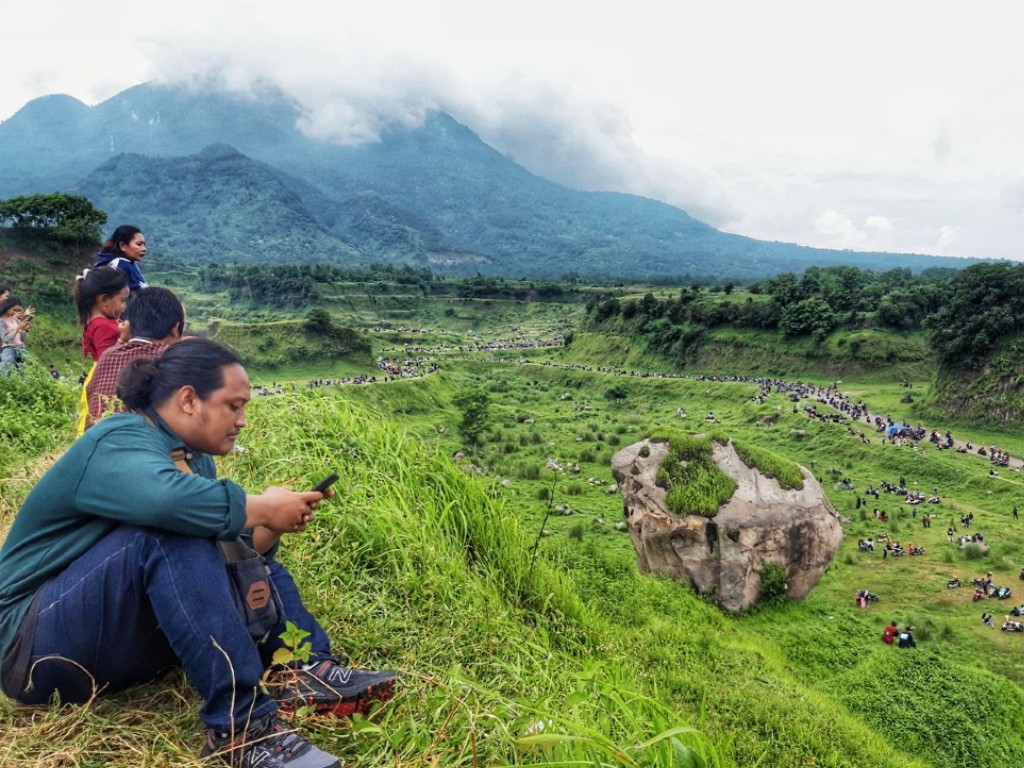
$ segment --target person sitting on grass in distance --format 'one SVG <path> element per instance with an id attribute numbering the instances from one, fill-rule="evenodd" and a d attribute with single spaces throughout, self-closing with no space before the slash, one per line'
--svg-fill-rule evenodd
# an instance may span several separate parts
<path id="1" fill-rule="evenodd" d="M 881 639 L 883 643 L 889 645 L 893 644 L 898 632 L 898 628 L 895 621 L 891 621 L 884 629 Z"/>
<path id="2" fill-rule="evenodd" d="M 916 644 L 913 637 L 914 628 L 908 625 L 905 630 L 898 635 L 898 648 L 915 648 Z"/>
<path id="3" fill-rule="evenodd" d="M 297 492 L 274 485 L 255 495 L 228 480 L 218 480 L 212 456 L 228 454 L 244 425 L 251 384 L 235 353 L 207 339 L 191 339 L 168 348 L 161 357 L 132 360 L 122 374 L 117 394 L 131 412 L 105 417 L 77 440 L 34 486 L 16 517 L 0 553 L 0 680 L 5 694 L 26 705 L 44 705 L 56 695 L 62 704 L 79 703 L 151 680 L 169 666 L 180 665 L 204 702 L 199 716 L 207 731 L 203 754 L 249 768 L 339 768 L 338 759 L 307 742 L 281 719 L 278 712 L 301 709 L 344 716 L 366 711 L 373 701 L 391 698 L 396 673 L 352 669 L 338 662 L 323 628 L 304 606 L 292 576 L 273 556 L 283 535 L 305 532 L 326 492 Z M 238 606 L 219 541 L 237 544 L 240 537 L 268 559 L 260 587 L 281 599 L 277 625 L 258 640 Z M 285 619 L 309 634 L 310 662 L 273 667 L 272 654 L 284 646 Z"/>
<path id="4" fill-rule="evenodd" d="M 91 377 L 85 387 L 87 406 L 85 425 L 86 430 L 109 412 L 121 412 L 124 408 L 116 396 L 116 385 L 122 371 L 130 361 L 144 357 L 160 357 L 169 346 L 182 338 L 185 319 L 184 309 L 178 297 L 169 289 L 154 287 L 140 289 L 130 297 L 125 316 L 132 337 L 125 343 L 109 349 L 102 354 Z"/>

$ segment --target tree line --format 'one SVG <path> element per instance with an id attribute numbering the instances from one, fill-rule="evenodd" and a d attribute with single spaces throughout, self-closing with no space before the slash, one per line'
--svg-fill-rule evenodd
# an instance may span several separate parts
<path id="1" fill-rule="evenodd" d="M 196 277 L 198 290 L 209 292 L 227 291 L 233 301 L 248 300 L 255 304 L 268 304 L 276 302 L 313 302 L 321 298 L 321 285 L 333 283 L 348 283 L 367 284 L 369 292 L 374 292 L 373 286 L 399 285 L 425 287 L 438 280 L 428 268 L 417 269 L 409 265 L 376 264 L 365 267 L 350 267 L 320 264 L 315 265 L 293 264 L 276 265 L 268 264 L 240 264 L 220 265 L 211 263 L 199 268 Z"/>
<path id="2" fill-rule="evenodd" d="M 292 302 L 311 302 L 322 298 L 321 287 L 326 284 L 355 284 L 368 294 L 387 294 L 399 289 L 416 288 L 425 295 L 449 295 L 464 299 L 492 299 L 526 301 L 565 301 L 580 293 L 580 288 L 572 281 L 512 279 L 479 275 L 466 278 L 442 277 L 432 272 L 429 267 L 416 268 L 410 265 L 374 264 L 364 267 L 327 265 L 283 264 L 235 264 L 221 265 L 209 263 L 196 272 L 197 289 L 209 292 L 227 291 L 232 300 L 264 304 L 276 299 Z"/>
<path id="3" fill-rule="evenodd" d="M 908 268 L 877 272 L 846 266 L 808 269 L 801 275 L 789 272 L 749 285 L 744 296 L 736 296 L 733 283 L 706 291 L 697 285 L 682 288 L 676 295 L 660 299 L 649 293 L 638 299 L 623 300 L 614 296 L 590 300 L 587 305 L 588 323 L 596 329 L 621 328 L 643 335 L 656 350 L 682 357 L 698 347 L 709 330 L 724 327 L 777 331 L 790 338 L 810 336 L 819 343 L 838 328 L 880 327 L 900 331 L 926 331 L 940 362 L 954 367 L 979 368 L 1004 338 L 1024 330 L 1024 263 L 984 262 L 961 269 L 928 269 L 915 276 Z"/>

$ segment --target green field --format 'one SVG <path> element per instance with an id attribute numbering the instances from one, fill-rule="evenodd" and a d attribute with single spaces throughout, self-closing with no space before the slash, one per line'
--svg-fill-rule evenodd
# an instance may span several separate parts
<path id="1" fill-rule="evenodd" d="M 865 444 L 844 425 L 812 420 L 782 392 L 756 402 L 757 384 L 700 379 L 716 373 L 842 383 L 840 389 L 877 412 L 1024 454 L 1024 439 L 1009 429 L 937 421 L 926 411 L 931 378 L 920 338 L 909 339 L 896 377 L 874 362 L 858 368 L 847 358 L 852 338 L 830 337 L 828 360 L 799 344 L 784 348 L 764 334 L 722 334 L 722 370 L 711 353 L 686 361 L 666 360 L 634 336 L 581 332 L 582 302 L 538 302 L 387 294 L 387 300 L 337 287 L 318 304 L 340 325 L 358 329 L 369 342 L 369 352 L 249 368 L 254 383 L 285 383 L 285 394 L 254 398 L 240 453 L 221 459 L 222 473 L 257 491 L 270 484 L 305 486 L 332 468 L 342 474 L 337 494 L 308 534 L 291 538 L 282 553 L 331 635 L 358 664 L 395 667 L 404 674 L 400 692 L 388 706 L 365 720 L 304 723 L 313 739 L 352 766 L 606 765 L 611 766 L 1005 766 L 1024 758 L 1024 635 L 989 629 L 978 620 L 983 609 L 1000 617 L 1024 599 L 1017 576 L 1024 562 L 1024 521 L 1013 521 L 1010 509 L 1024 506 L 1024 477 L 1008 469 L 991 478 L 986 460 L 924 446 L 885 446 L 865 423 Z M 730 616 L 679 583 L 638 574 L 629 534 L 615 529 L 623 510 L 608 467 L 613 453 L 660 430 L 703 433 L 708 411 L 735 440 L 773 452 L 811 469 L 844 519 L 845 540 L 830 569 L 807 599 Z M 199 744 L 196 697 L 180 678 L 67 711 L 39 712 L 0 702 L 0 766 L 196 765 Z M 9 384 L 0 407 L 8 450 L 0 464 L 0 518 L 6 528 L 37 475 L 69 439 L 75 386 L 50 382 L 37 365 L 25 382 Z M 223 295 L 194 293 L 178 285 L 196 329 L 219 317 L 256 360 L 301 330 L 302 307 L 283 313 L 231 304 Z M 306 389 L 306 380 L 377 373 L 375 358 L 426 357 L 439 363 L 439 371 L 414 380 Z M 477 446 L 459 436 L 456 395 L 479 387 L 490 399 L 490 421 Z M 1016 593 L 1010 601 L 972 603 L 970 589 L 946 589 L 950 575 L 966 580 L 990 570 Z M 970 511 L 993 551 L 979 560 L 947 543 L 946 528 Z M 941 495 L 942 503 L 914 510 L 895 496 L 864 497 L 865 488 L 904 476 L 910 488 Z M 927 548 L 926 556 L 888 559 L 856 549 L 857 538 L 883 534 Z M 904 651 L 880 643 L 882 627 L 892 620 L 917 627 L 918 648 Z M 547 340 L 572 331 L 568 347 L 531 348 L 526 340 Z M 854 591 L 865 587 L 881 597 L 864 610 L 854 606 Z M 929 529 L 919 521 L 922 511 L 938 515 Z M 886 510 L 888 524 L 874 518 L 873 507 Z"/>

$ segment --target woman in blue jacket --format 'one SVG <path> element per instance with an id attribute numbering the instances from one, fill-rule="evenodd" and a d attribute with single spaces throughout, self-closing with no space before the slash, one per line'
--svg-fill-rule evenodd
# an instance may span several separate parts
<path id="1" fill-rule="evenodd" d="M 145 257 L 147 249 L 145 237 L 137 227 L 130 225 L 121 225 L 116 229 L 98 254 L 93 267 L 110 266 L 124 272 L 128 278 L 130 291 L 134 292 L 148 286 L 138 264 Z"/>

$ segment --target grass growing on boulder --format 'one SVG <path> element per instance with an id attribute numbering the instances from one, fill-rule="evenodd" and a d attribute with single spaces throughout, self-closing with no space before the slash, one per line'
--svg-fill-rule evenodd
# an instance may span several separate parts
<path id="1" fill-rule="evenodd" d="M 736 489 L 736 482 L 719 468 L 713 458 L 712 443 L 724 445 L 730 442 L 729 437 L 719 430 L 700 436 L 688 436 L 671 429 L 659 429 L 652 433 L 651 440 L 669 441 L 669 451 L 658 470 L 656 482 L 667 490 L 666 504 L 674 512 L 682 516 L 696 514 L 712 517 L 718 512 L 719 507 L 731 498 Z M 730 441 L 744 463 L 779 481 L 784 489 L 803 489 L 803 476 L 798 465 L 770 451 L 746 442 Z"/>
<path id="2" fill-rule="evenodd" d="M 803 488 L 803 475 L 796 463 L 779 456 L 772 452 L 746 442 L 740 442 L 733 440 L 732 445 L 743 462 L 748 466 L 758 469 L 761 473 L 778 481 L 783 488 L 799 490 Z"/>
<path id="3" fill-rule="evenodd" d="M 736 482 L 722 471 L 712 459 L 712 439 L 708 437 L 694 437 L 676 433 L 668 437 L 669 451 L 659 470 L 659 480 L 662 480 L 662 470 L 667 477 L 667 494 L 666 503 L 673 512 L 683 516 L 696 514 L 712 517 L 718 512 L 719 507 L 730 499 L 736 489 Z"/>

